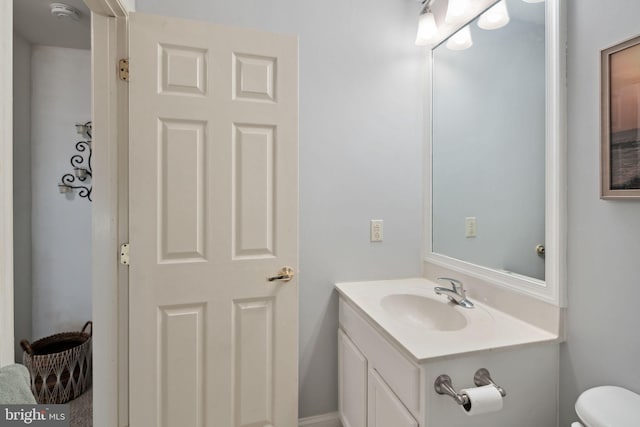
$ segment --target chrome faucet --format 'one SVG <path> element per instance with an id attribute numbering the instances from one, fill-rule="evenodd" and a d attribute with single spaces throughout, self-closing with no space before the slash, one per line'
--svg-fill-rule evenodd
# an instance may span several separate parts
<path id="1" fill-rule="evenodd" d="M 436 287 L 435 286 L 434 290 L 437 295 L 445 295 L 452 302 L 465 308 L 474 308 L 474 304 L 466 298 L 466 291 L 465 291 L 462 283 L 458 280 L 450 278 L 444 277 L 440 277 L 436 280 L 444 281 L 448 281 L 452 286 L 452 288 Z"/>

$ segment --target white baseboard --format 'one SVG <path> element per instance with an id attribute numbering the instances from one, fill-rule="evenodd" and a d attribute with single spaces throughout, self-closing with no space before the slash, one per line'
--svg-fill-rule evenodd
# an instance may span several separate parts
<path id="1" fill-rule="evenodd" d="M 338 412 L 329 413 L 310 417 L 303 418 L 299 419 L 299 427 L 342 427 Z"/>

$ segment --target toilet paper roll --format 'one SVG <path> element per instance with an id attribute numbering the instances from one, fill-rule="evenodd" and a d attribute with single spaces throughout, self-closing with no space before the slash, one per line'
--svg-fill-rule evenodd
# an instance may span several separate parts
<path id="1" fill-rule="evenodd" d="M 463 411 L 470 416 L 500 411 L 503 406 L 503 399 L 500 393 L 496 387 L 492 385 L 487 385 L 485 386 L 463 389 L 459 392 L 463 395 L 467 395 L 469 399 L 469 403 L 461 406 Z"/>

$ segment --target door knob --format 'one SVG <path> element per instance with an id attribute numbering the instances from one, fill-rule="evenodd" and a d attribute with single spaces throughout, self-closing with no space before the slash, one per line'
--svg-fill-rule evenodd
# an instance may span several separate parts
<path id="1" fill-rule="evenodd" d="M 270 282 L 278 280 L 279 281 L 287 282 L 291 280 L 294 276 L 294 270 L 290 267 L 285 266 L 281 268 L 278 272 L 276 276 L 269 277 L 266 279 Z"/>

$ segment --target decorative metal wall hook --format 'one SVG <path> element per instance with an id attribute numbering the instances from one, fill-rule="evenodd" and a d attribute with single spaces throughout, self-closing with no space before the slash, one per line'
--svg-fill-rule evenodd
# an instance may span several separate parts
<path id="1" fill-rule="evenodd" d="M 92 122 L 90 121 L 83 124 L 76 124 L 77 132 L 87 138 L 87 140 L 79 141 L 75 144 L 75 149 L 80 154 L 75 154 L 70 158 L 70 163 L 75 173 L 68 173 L 63 175 L 58 186 L 60 193 L 67 193 L 73 190 L 79 190 L 78 195 L 91 201 L 92 186 L 91 182 L 92 176 Z"/>

